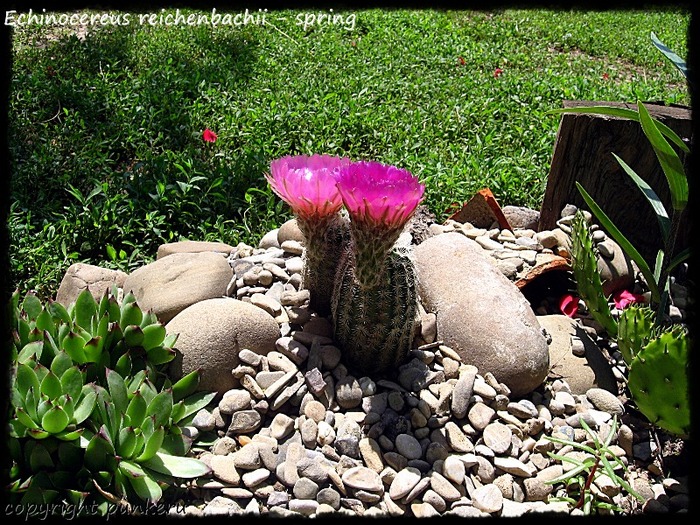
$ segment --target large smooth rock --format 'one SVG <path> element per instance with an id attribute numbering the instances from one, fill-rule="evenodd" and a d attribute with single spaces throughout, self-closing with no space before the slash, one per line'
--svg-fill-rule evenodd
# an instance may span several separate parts
<path id="1" fill-rule="evenodd" d="M 209 252 L 199 253 L 174 253 L 139 268 L 130 274 L 125 280 L 123 288 L 125 293 L 132 291 L 140 307 L 145 310 L 151 310 L 161 322 L 166 323 L 187 307 L 202 300 L 225 296 L 227 286 L 233 275 L 233 271 L 223 254 Z"/>
<path id="2" fill-rule="evenodd" d="M 597 265 L 601 280 L 603 284 L 603 291 L 606 296 L 613 294 L 618 291 L 633 288 L 635 281 L 635 272 L 630 258 L 624 252 L 620 246 L 609 237 L 604 242 L 612 253 L 612 257 L 605 257 L 599 254 L 597 261 Z"/>
<path id="3" fill-rule="evenodd" d="M 303 244 L 305 243 L 305 238 L 298 225 L 296 219 L 290 219 L 281 225 L 278 231 L 277 236 L 278 241 L 279 245 L 288 240 L 293 240 Z"/>
<path id="4" fill-rule="evenodd" d="M 507 205 L 503 207 L 502 211 L 512 228 L 515 229 L 519 228 L 524 229 L 532 229 L 536 231 L 538 227 L 540 215 L 539 211 L 524 207 Z"/>
<path id="5" fill-rule="evenodd" d="M 230 298 L 214 298 L 199 302 L 185 309 L 166 324 L 166 333 L 179 335 L 175 345 L 177 356 L 171 363 L 169 370 L 173 377 L 178 378 L 196 369 L 202 369 L 202 377 L 198 388 L 202 390 L 224 392 L 236 387 L 237 383 L 231 372 L 239 363 L 239 352 L 244 348 L 263 355 L 275 349 L 275 342 L 279 335 L 279 326 L 272 316 L 263 310 L 249 303 Z"/>
<path id="6" fill-rule="evenodd" d="M 561 378 L 567 382 L 573 394 L 584 394 L 591 388 L 597 387 L 616 393 L 618 384 L 607 360 L 603 355 L 595 341 L 578 326 L 577 321 L 559 313 L 537 317 L 540 324 L 552 338 L 549 348 L 551 368 L 550 377 L 555 378 Z M 572 336 L 578 337 L 584 343 L 585 353 L 581 358 L 572 353 Z"/>
<path id="7" fill-rule="evenodd" d="M 159 246 L 157 252 L 157 260 L 175 253 L 192 253 L 211 252 L 218 253 L 224 256 L 230 255 L 235 249 L 235 248 L 225 243 L 204 241 L 180 241 L 178 242 L 166 243 Z"/>
<path id="8" fill-rule="evenodd" d="M 112 286 L 123 287 L 127 274 L 119 270 L 114 270 L 83 263 L 75 263 L 68 268 L 60 284 L 55 301 L 67 306 L 74 302 L 83 290 L 88 289 L 95 299 L 99 301 L 105 292 L 111 290 Z"/>
<path id="9" fill-rule="evenodd" d="M 549 368 L 548 345 L 537 319 L 528 302 L 515 285 L 510 281 L 490 262 L 489 257 L 476 242 L 459 233 L 446 233 L 432 237 L 414 248 L 421 301 L 426 310 L 437 314 L 437 338 L 454 349 L 465 363 L 475 365 L 481 373 L 491 372 L 501 382 L 505 383 L 515 396 L 527 394 L 539 386 L 546 378 Z"/>

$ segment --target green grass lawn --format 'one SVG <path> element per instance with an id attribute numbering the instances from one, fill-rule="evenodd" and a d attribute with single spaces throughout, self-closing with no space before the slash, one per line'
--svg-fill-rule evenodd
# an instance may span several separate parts
<path id="1" fill-rule="evenodd" d="M 689 92 L 682 76 L 650 43 L 651 31 L 683 58 L 687 55 L 688 12 L 676 10 L 586 12 L 508 9 L 496 11 L 334 11 L 341 18 L 303 27 L 306 14 L 320 11 L 286 11 L 266 13 L 265 24 L 178 26 L 139 24 L 135 13 L 127 26 L 90 27 L 86 37 L 75 35 L 77 27 L 26 26 L 14 28 L 9 140 L 12 165 L 10 232 L 11 281 L 22 290 L 35 289 L 43 296 L 53 296 L 65 269 L 73 262 L 87 262 L 129 271 L 153 258 L 159 243 L 186 239 L 256 244 L 262 234 L 292 216 L 267 187 L 263 175 L 272 159 L 289 154 L 328 153 L 394 164 L 415 173 L 427 186 L 426 203 L 441 220 L 451 203 L 462 202 L 487 185 L 502 203 L 540 208 L 560 117 L 546 114 L 567 99 L 626 101 L 646 100 L 690 105 Z M 201 140 L 205 127 L 219 135 L 213 144 Z"/>

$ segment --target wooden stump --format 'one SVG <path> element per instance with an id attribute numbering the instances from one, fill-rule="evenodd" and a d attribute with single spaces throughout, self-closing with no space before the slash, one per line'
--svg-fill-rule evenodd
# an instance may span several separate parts
<path id="1" fill-rule="evenodd" d="M 622 169 L 611 153 L 615 153 L 652 187 L 663 203 L 670 217 L 672 211 L 670 194 L 665 176 L 651 147 L 638 122 L 620 118 L 589 114 L 571 113 L 562 115 L 558 131 L 544 199 L 540 213 L 539 230 L 554 228 L 564 205 L 568 203 L 588 209 L 575 184 L 577 180 L 653 268 L 658 249 L 664 246 L 655 213 L 637 186 Z M 691 110 L 686 108 L 644 103 L 650 114 L 671 128 L 684 140 L 692 135 Z M 686 209 L 681 218 L 681 224 L 674 254 L 689 246 L 689 231 L 690 220 Z M 637 109 L 635 104 L 586 101 L 564 101 L 563 108 L 604 105 Z M 686 155 L 679 151 L 682 160 L 687 167 Z"/>

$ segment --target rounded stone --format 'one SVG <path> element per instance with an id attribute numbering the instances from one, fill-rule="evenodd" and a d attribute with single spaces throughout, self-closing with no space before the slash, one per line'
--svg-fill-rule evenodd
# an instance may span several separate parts
<path id="1" fill-rule="evenodd" d="M 280 246 L 286 241 L 291 240 L 304 244 L 305 238 L 298 225 L 296 219 L 290 219 L 281 225 L 277 233 L 277 241 Z"/>
<path id="2" fill-rule="evenodd" d="M 119 270 L 114 270 L 83 263 L 74 263 L 67 269 L 61 282 L 56 297 L 56 301 L 67 307 L 76 300 L 78 296 L 83 290 L 88 289 L 95 299 L 99 301 L 105 292 L 110 292 L 113 285 L 122 288 L 127 277 L 127 274 Z"/>
<path id="3" fill-rule="evenodd" d="M 298 479 L 294 485 L 293 490 L 294 497 L 298 499 L 315 499 L 320 487 L 313 481 L 307 478 L 302 477 Z"/>
<path id="4" fill-rule="evenodd" d="M 247 390 L 239 389 L 233 389 L 224 393 L 223 397 L 219 403 L 219 410 L 221 414 L 231 414 L 234 412 L 251 408 L 251 395 Z"/>
<path id="5" fill-rule="evenodd" d="M 351 376 L 346 376 L 338 381 L 336 385 L 336 400 L 342 408 L 349 409 L 356 407 L 362 403 L 362 390 L 357 379 Z"/>
<path id="6" fill-rule="evenodd" d="M 161 322 L 166 323 L 188 307 L 205 300 L 225 296 L 227 287 L 233 275 L 233 271 L 226 258 L 221 254 L 210 252 L 198 253 L 175 253 L 145 265 L 132 272 L 124 281 L 124 293 L 132 292 L 142 310 L 151 310 Z"/>
<path id="7" fill-rule="evenodd" d="M 490 448 L 495 454 L 503 454 L 510 448 L 512 441 L 512 430 L 507 426 L 499 422 L 495 422 L 488 425 L 483 431 L 483 436 L 484 444 Z"/>
<path id="8" fill-rule="evenodd" d="M 607 390 L 599 388 L 592 388 L 586 391 L 586 396 L 596 408 L 607 413 L 620 416 L 624 413 L 624 406 L 617 396 Z"/>
<path id="9" fill-rule="evenodd" d="M 396 474 L 389 488 L 389 495 L 392 500 L 399 500 L 411 492 L 421 479 L 422 476 L 421 471 L 414 467 L 405 467 Z"/>
<path id="10" fill-rule="evenodd" d="M 444 459 L 442 470 L 444 476 L 459 485 L 463 484 L 466 473 L 466 468 L 464 462 L 453 455 L 451 455 Z"/>
<path id="11" fill-rule="evenodd" d="M 487 484 L 474 490 L 472 494 L 472 503 L 475 508 L 487 513 L 495 513 L 500 511 L 503 506 L 503 497 L 501 492 L 495 484 Z"/>
<path id="12" fill-rule="evenodd" d="M 378 492 L 383 493 L 384 487 L 378 473 L 373 470 L 363 466 L 355 466 L 357 467 L 352 467 L 344 472 L 341 477 L 343 484 L 354 489 L 363 490 L 370 492 Z"/>
<path id="13" fill-rule="evenodd" d="M 419 441 L 412 435 L 403 433 L 397 436 L 395 440 L 396 451 L 398 452 L 409 460 L 421 458 L 423 453 L 422 448 Z"/>
<path id="14" fill-rule="evenodd" d="M 437 314 L 439 339 L 456 351 L 465 363 L 472 364 L 479 369 L 492 372 L 498 381 L 506 384 L 514 396 L 523 396 L 542 384 L 549 370 L 549 355 L 547 342 L 532 308 L 518 288 L 499 271 L 476 242 L 458 233 L 444 233 L 430 238 L 414 248 L 420 295 L 426 310 Z"/>
<path id="15" fill-rule="evenodd" d="M 239 365 L 238 353 L 243 347 L 263 355 L 274 350 L 276 340 L 279 336 L 279 327 L 276 321 L 267 313 L 249 303 L 229 298 L 216 298 L 201 301 L 185 309 L 174 317 L 166 326 L 166 333 L 171 334 L 179 334 L 175 346 L 177 353 L 175 358 L 170 364 L 169 372 L 175 380 L 197 369 L 201 369 L 201 379 L 197 390 L 216 391 L 222 394 L 236 386 L 236 381 L 230 371 Z M 175 254 L 164 259 L 164 261 L 176 256 Z"/>

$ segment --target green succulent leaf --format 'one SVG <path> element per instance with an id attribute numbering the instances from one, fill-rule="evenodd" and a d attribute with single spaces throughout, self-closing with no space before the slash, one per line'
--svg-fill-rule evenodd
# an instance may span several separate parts
<path id="1" fill-rule="evenodd" d="M 48 332 L 52 335 L 56 333 L 56 326 L 50 313 L 48 310 L 42 309 L 41 313 L 37 316 L 36 321 L 36 328 L 40 330 Z"/>
<path id="2" fill-rule="evenodd" d="M 91 390 L 82 397 L 75 408 L 73 417 L 77 425 L 83 423 L 92 413 L 96 404 L 97 398 L 97 393 L 93 390 Z"/>
<path id="3" fill-rule="evenodd" d="M 145 419 L 147 410 L 147 403 L 140 392 L 136 391 L 133 395 L 126 410 L 126 414 L 129 418 L 131 424 L 136 427 L 140 427 Z"/>
<path id="4" fill-rule="evenodd" d="M 133 478 L 129 477 L 127 478 L 138 496 L 143 500 L 152 503 L 156 503 L 162 498 L 162 490 L 159 484 L 147 474 L 142 477 Z"/>
<path id="5" fill-rule="evenodd" d="M 157 472 L 178 478 L 194 478 L 207 475 L 211 473 L 211 469 L 206 464 L 199 460 L 192 458 L 174 456 L 160 452 L 157 452 L 154 457 L 143 463 L 144 466 Z"/>
<path id="6" fill-rule="evenodd" d="M 40 472 L 45 469 L 51 469 L 54 467 L 54 463 L 49 452 L 43 444 L 37 442 L 37 444 L 30 453 L 29 461 L 30 467 L 33 472 Z"/>
<path id="7" fill-rule="evenodd" d="M 63 348 L 73 360 L 78 364 L 83 364 L 87 362 L 87 359 L 84 351 L 84 347 L 86 342 L 81 336 L 71 330 L 65 337 L 62 342 Z"/>
<path id="8" fill-rule="evenodd" d="M 27 393 L 25 397 L 24 406 L 28 414 L 35 420 L 39 420 L 37 412 L 37 405 L 38 407 L 37 398 L 39 390 L 38 386 L 36 389 L 33 386 L 27 391 Z"/>
<path id="9" fill-rule="evenodd" d="M 170 348 L 173 348 L 179 336 L 179 334 L 167 334 L 165 338 L 164 339 L 162 346 Z"/>
<path id="10" fill-rule="evenodd" d="M 116 449 L 119 456 L 125 459 L 131 459 L 137 451 L 136 446 L 138 442 L 137 435 L 134 431 L 133 427 L 129 426 L 127 427 L 123 427 L 119 432 Z"/>
<path id="11" fill-rule="evenodd" d="M 144 339 L 144 334 L 143 330 L 140 326 L 132 324 L 127 326 L 124 329 L 124 335 L 123 333 L 124 340 L 127 346 L 131 348 L 136 347 L 141 347 Z"/>
<path id="12" fill-rule="evenodd" d="M 17 367 L 15 378 L 15 382 L 22 398 L 26 398 L 27 393 L 32 387 L 37 393 L 40 389 L 40 382 L 33 368 L 26 364 L 20 362 Z"/>
<path id="13" fill-rule="evenodd" d="M 68 325 L 72 325 L 72 319 L 70 315 L 64 306 L 60 303 L 49 298 L 47 309 L 53 318 L 59 321 Z"/>
<path id="14" fill-rule="evenodd" d="M 72 399 L 79 399 L 81 391 L 83 387 L 83 374 L 77 366 L 73 366 L 65 370 L 60 379 L 62 391 L 66 394 L 70 395 Z"/>
<path id="15" fill-rule="evenodd" d="M 142 346 L 147 351 L 157 346 L 161 346 L 165 338 L 166 334 L 165 326 L 161 323 L 150 324 L 142 328 L 143 335 Z"/>
<path id="16" fill-rule="evenodd" d="M 63 408 L 59 406 L 54 406 L 46 412 L 42 418 L 41 425 L 46 431 L 55 434 L 63 431 L 67 426 L 69 422 L 69 416 Z"/>
<path id="17" fill-rule="evenodd" d="M 155 426 L 168 425 L 173 405 L 173 401 L 172 390 L 169 389 L 159 393 L 148 403 L 147 414 L 150 416 L 155 416 L 155 420 L 154 422 Z"/>
<path id="18" fill-rule="evenodd" d="M 208 405 L 216 396 L 216 392 L 197 392 L 183 400 L 185 410 L 183 415 L 177 420 L 179 421 L 197 412 Z"/>
<path id="19" fill-rule="evenodd" d="M 28 428 L 27 433 L 31 435 L 31 437 L 37 440 L 40 440 L 45 439 L 51 436 L 52 435 L 48 432 L 42 429 L 29 429 Z"/>
<path id="20" fill-rule="evenodd" d="M 45 395 L 50 399 L 56 399 L 62 395 L 63 391 L 62 386 L 60 380 L 53 372 L 49 371 L 44 378 L 41 383 L 40 388 L 40 392 Z"/>
<path id="21" fill-rule="evenodd" d="M 84 427 L 73 430 L 66 430 L 60 433 L 56 434 L 57 438 L 63 441 L 70 442 L 74 441 L 80 438 L 85 431 Z"/>
<path id="22" fill-rule="evenodd" d="M 97 311 L 97 303 L 89 290 L 87 288 L 80 292 L 80 293 L 76 299 L 73 314 L 76 324 L 87 330 L 91 329 L 92 320 Z"/>
<path id="23" fill-rule="evenodd" d="M 132 361 L 131 356 L 129 350 L 127 352 L 121 355 L 117 361 L 115 365 L 115 371 L 123 377 L 127 377 L 131 374 L 132 366 Z"/>
<path id="24" fill-rule="evenodd" d="M 106 371 L 106 378 L 110 395 L 114 404 L 115 409 L 120 413 L 126 413 L 129 401 L 125 382 L 121 375 L 114 370 L 108 369 Z"/>
<path id="25" fill-rule="evenodd" d="M 143 451 L 136 459 L 137 462 L 142 463 L 154 457 L 161 447 L 166 433 L 163 426 L 159 426 L 147 439 Z"/>
<path id="26" fill-rule="evenodd" d="M 33 359 L 40 360 L 44 344 L 43 340 L 27 343 L 20 351 L 16 360 L 20 363 L 26 363 Z"/>
<path id="27" fill-rule="evenodd" d="M 176 352 L 171 348 L 160 346 L 150 348 L 147 352 L 148 360 L 154 365 L 159 365 L 167 363 L 173 360 L 176 356 Z"/>
<path id="28" fill-rule="evenodd" d="M 114 455 L 114 449 L 112 445 L 102 433 L 96 433 L 90 440 L 85 451 L 85 464 L 87 468 L 94 472 L 106 469 L 107 467 L 107 456 Z"/>
<path id="29" fill-rule="evenodd" d="M 43 310 L 42 304 L 39 298 L 35 295 L 29 292 L 25 297 L 22 305 L 22 309 L 26 313 L 29 320 L 36 320 L 37 318 Z"/>
<path id="30" fill-rule="evenodd" d="M 50 366 L 50 370 L 58 377 L 62 377 L 67 370 L 73 366 L 73 362 L 69 355 L 64 351 L 60 351 L 53 359 Z"/>
<path id="31" fill-rule="evenodd" d="M 56 338 L 52 334 L 47 331 L 44 331 L 44 348 L 46 351 L 42 350 L 42 354 L 47 359 L 49 355 L 54 357 L 60 353 L 61 351 L 59 347 L 56 342 Z M 58 336 L 58 334 L 55 335 Z"/>
<path id="32" fill-rule="evenodd" d="M 147 378 L 140 383 L 139 391 L 142 395 L 149 405 L 153 399 L 158 393 L 155 387 L 151 381 Z"/>
<path id="33" fill-rule="evenodd" d="M 64 466 L 76 465 L 82 463 L 83 457 L 83 452 L 81 448 L 74 443 L 64 442 L 59 445 L 57 450 L 59 462 Z"/>
<path id="34" fill-rule="evenodd" d="M 26 320 L 19 318 L 17 324 L 17 330 L 19 338 L 20 346 L 23 346 L 29 342 L 29 334 L 31 330 L 30 324 Z"/>
<path id="35" fill-rule="evenodd" d="M 119 323 L 120 327 L 125 331 L 127 326 L 131 325 L 135 325 L 139 326 L 143 317 L 142 311 L 135 302 L 126 302 L 126 297 L 121 305 L 121 315 Z"/>
<path id="36" fill-rule="evenodd" d="M 39 429 L 39 426 L 30 416 L 23 408 L 19 407 L 15 409 L 15 414 L 20 423 L 29 429 Z"/>
<path id="37" fill-rule="evenodd" d="M 98 336 L 91 339 L 84 345 L 83 349 L 85 356 L 86 362 L 93 363 L 97 363 L 100 361 L 102 354 L 103 341 L 101 337 Z"/>

